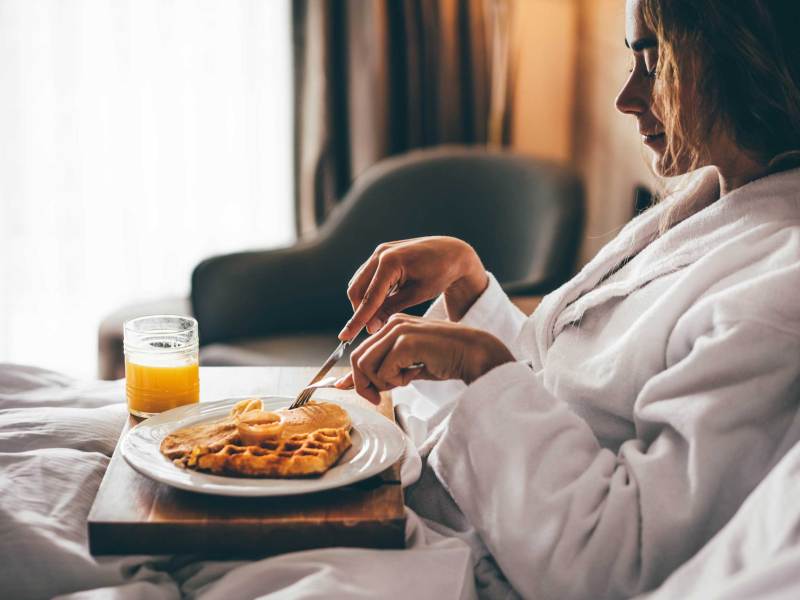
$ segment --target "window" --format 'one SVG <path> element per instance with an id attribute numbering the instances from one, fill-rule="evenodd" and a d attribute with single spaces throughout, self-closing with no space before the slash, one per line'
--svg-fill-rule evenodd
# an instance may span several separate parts
<path id="1" fill-rule="evenodd" d="M 291 33 L 290 0 L 171 0 L 5 0 L 0 7 L 0 340 L 0 360 L 34 364 L 81 376 L 95 375 L 97 330 L 102 317 L 124 304 L 167 296 L 187 295 L 191 270 L 203 257 L 222 252 L 285 245 L 293 240 Z"/>

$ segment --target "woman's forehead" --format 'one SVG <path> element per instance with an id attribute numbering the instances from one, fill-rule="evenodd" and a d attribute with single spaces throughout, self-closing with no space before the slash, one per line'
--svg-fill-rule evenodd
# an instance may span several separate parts
<path id="1" fill-rule="evenodd" d="M 626 45 L 636 50 L 640 48 L 638 42 L 644 40 L 655 40 L 655 33 L 647 26 L 643 17 L 643 13 L 642 8 L 643 0 L 626 0 L 625 28 L 625 35 Z"/>

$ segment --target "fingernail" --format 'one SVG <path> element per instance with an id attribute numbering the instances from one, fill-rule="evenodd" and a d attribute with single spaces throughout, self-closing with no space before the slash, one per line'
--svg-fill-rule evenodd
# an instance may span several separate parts
<path id="1" fill-rule="evenodd" d="M 380 329 L 382 325 L 382 320 L 376 317 L 369 321 L 367 328 L 369 333 L 374 333 Z"/>

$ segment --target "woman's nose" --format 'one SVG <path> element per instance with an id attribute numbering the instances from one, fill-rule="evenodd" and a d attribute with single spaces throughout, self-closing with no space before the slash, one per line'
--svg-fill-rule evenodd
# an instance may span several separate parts
<path id="1" fill-rule="evenodd" d="M 615 101 L 615 106 L 621 113 L 634 115 L 638 115 L 643 113 L 647 110 L 649 101 L 649 90 L 639 80 L 640 78 L 634 70 L 629 76 L 619 93 Z"/>

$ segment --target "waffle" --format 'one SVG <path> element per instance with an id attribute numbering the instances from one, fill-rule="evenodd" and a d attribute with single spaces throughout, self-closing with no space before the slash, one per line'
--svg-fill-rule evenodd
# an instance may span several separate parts
<path id="1" fill-rule="evenodd" d="M 235 404 L 228 416 L 217 422 L 201 424 L 181 429 L 165 437 L 160 446 L 161 452 L 181 468 L 190 468 L 220 474 L 256 477 L 298 477 L 322 474 L 336 462 L 351 444 L 349 435 L 350 419 L 346 411 L 336 404 L 310 402 L 301 408 L 290 410 L 263 411 L 261 400 L 249 399 Z"/>
<path id="2" fill-rule="evenodd" d="M 165 437 L 161 442 L 160 451 L 171 460 L 180 460 L 190 454 L 196 446 L 201 446 L 207 447 L 212 450 L 219 450 L 228 444 L 235 443 L 238 437 L 237 423 L 231 418 L 216 422 L 202 424 L 181 429 Z"/>
<path id="3" fill-rule="evenodd" d="M 349 432 L 345 429 L 325 428 L 306 434 L 298 434 L 272 441 L 268 441 L 256 446 L 242 446 L 230 444 L 215 452 L 205 447 L 196 447 L 188 458 L 187 467 L 219 474 L 258 477 L 296 477 L 320 475 L 329 469 L 351 445 Z"/>

